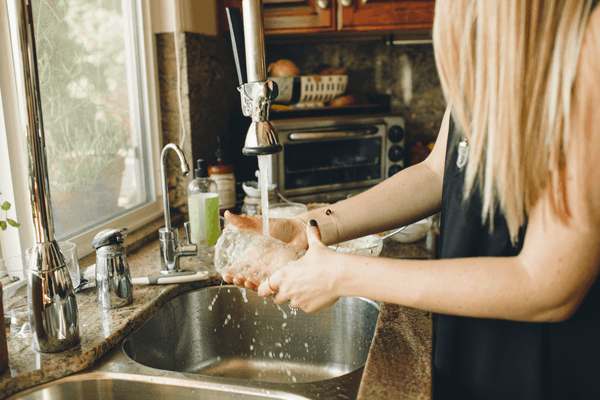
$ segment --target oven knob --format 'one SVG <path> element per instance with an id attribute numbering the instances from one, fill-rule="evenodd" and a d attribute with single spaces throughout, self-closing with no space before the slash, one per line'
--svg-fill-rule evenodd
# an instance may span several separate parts
<path id="1" fill-rule="evenodd" d="M 388 177 L 390 177 L 399 172 L 403 169 L 401 165 L 395 164 L 391 166 L 390 167 L 388 171 Z"/>
<path id="2" fill-rule="evenodd" d="M 388 154 L 389 159 L 393 162 L 397 162 L 402 160 L 404 156 L 404 151 L 402 147 L 398 145 L 395 145 L 390 147 Z"/>
<path id="3" fill-rule="evenodd" d="M 391 142 L 396 143 L 397 143 L 403 140 L 404 136 L 404 130 L 401 126 L 397 125 L 394 125 L 389 128 L 389 131 L 388 136 Z"/>

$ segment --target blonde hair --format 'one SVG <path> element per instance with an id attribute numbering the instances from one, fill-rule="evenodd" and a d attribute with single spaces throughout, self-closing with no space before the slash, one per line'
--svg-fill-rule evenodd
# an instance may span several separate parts
<path id="1" fill-rule="evenodd" d="M 559 174 L 564 170 L 565 154 L 569 140 L 569 117 L 580 46 L 592 5 L 592 0 L 437 0 L 435 9 L 434 46 L 436 62 L 446 100 L 452 105 L 452 115 L 458 130 L 468 139 L 469 157 L 466 167 L 463 198 L 467 199 L 477 183 L 483 200 L 482 221 L 488 221 L 493 230 L 493 217 L 497 208 L 503 212 L 513 244 L 517 241 L 520 227 L 524 225 L 529 212 L 544 190 L 550 185 L 555 205 L 559 210 L 569 214 L 565 201 L 564 185 Z"/>

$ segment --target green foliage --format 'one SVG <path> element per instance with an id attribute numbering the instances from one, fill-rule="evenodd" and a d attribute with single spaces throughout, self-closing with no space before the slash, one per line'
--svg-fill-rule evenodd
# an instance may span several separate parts
<path id="1" fill-rule="evenodd" d="M 14 220 L 8 218 L 8 212 L 11 208 L 11 204 L 7 201 L 6 201 L 0 205 L 1 209 L 6 212 L 6 220 L 0 220 L 0 230 L 5 231 L 9 225 L 13 227 L 17 228 L 21 225 L 20 224 Z"/>

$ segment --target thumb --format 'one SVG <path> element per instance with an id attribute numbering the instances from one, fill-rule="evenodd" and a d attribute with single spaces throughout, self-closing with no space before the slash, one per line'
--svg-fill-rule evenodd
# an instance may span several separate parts
<path id="1" fill-rule="evenodd" d="M 240 229 L 251 230 L 256 229 L 256 225 L 254 221 L 247 217 L 237 215 L 227 211 L 224 213 L 224 217 L 227 222 L 236 228 Z"/>
<path id="2" fill-rule="evenodd" d="M 316 220 L 312 219 L 311 219 L 307 227 L 307 239 L 309 247 L 309 249 L 314 246 L 324 246 L 324 245 L 321 240 L 320 230 L 319 229 Z"/>

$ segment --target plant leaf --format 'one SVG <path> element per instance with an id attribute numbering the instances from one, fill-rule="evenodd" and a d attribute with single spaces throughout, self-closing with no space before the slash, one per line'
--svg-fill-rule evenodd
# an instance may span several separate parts
<path id="1" fill-rule="evenodd" d="M 8 224 L 9 224 L 14 227 L 18 228 L 21 225 L 16 221 L 11 219 L 7 219 Z"/>
<path id="2" fill-rule="evenodd" d="M 4 231 L 7 229 L 7 225 L 6 221 L 0 221 L 0 230 L 1 228 L 3 232 Z"/>
<path id="3" fill-rule="evenodd" d="M 11 205 L 8 201 L 5 201 L 0 207 L 2 210 L 7 211 L 10 209 Z"/>

